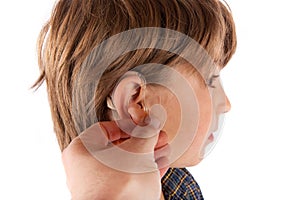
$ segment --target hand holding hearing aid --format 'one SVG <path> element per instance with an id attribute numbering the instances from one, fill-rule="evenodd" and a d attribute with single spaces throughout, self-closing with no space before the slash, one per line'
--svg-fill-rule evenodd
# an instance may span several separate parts
<path id="1" fill-rule="evenodd" d="M 170 151 L 169 147 L 167 134 L 161 130 L 165 122 L 167 117 L 165 109 L 161 105 L 155 104 L 148 108 L 146 108 L 143 88 L 144 89 L 145 83 L 142 77 L 138 73 L 130 71 L 126 73 L 117 84 L 113 92 L 107 99 L 107 106 L 111 111 L 111 117 L 112 121 L 100 122 L 94 124 L 79 134 L 64 151 L 62 157 L 67 177 L 67 184 L 72 195 L 72 200 L 83 199 L 144 199 L 144 197 L 151 199 L 159 199 L 161 194 L 161 176 L 165 173 L 168 168 Z"/>
<path id="2" fill-rule="evenodd" d="M 126 108 L 118 106 L 121 103 L 115 100 L 123 97 L 114 97 L 108 99 L 108 105 L 119 119 L 115 121 L 100 122 L 91 126 L 80 134 L 64 151 L 62 157 L 67 176 L 67 183 L 72 195 L 72 200 L 83 199 L 143 199 L 145 196 L 150 199 L 159 199 L 161 194 L 161 176 L 165 173 L 168 168 L 168 157 L 170 153 L 168 142 L 167 134 L 161 130 L 166 119 L 166 114 L 162 105 L 154 105 L 148 109 L 134 106 L 131 102 L 132 98 L 130 99 L 123 98 L 122 102 L 126 102 Z"/>

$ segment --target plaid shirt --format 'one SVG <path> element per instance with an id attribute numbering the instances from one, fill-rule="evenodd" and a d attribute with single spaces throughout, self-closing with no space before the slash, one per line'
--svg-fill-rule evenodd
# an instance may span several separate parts
<path id="1" fill-rule="evenodd" d="M 199 186 L 193 177 L 187 169 L 183 168 L 170 168 L 167 172 L 163 177 L 161 181 L 162 183 L 162 191 L 165 199 L 168 200 L 204 200 Z"/>

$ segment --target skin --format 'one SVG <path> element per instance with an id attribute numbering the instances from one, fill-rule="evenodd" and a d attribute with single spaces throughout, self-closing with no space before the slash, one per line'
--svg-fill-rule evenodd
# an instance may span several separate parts
<path id="1" fill-rule="evenodd" d="M 189 147 L 182 155 L 179 159 L 172 163 L 168 163 L 168 159 L 169 151 L 162 149 L 168 146 L 176 136 L 177 132 L 181 117 L 180 105 L 174 94 L 166 88 L 157 86 L 149 86 L 135 94 L 136 88 L 131 91 L 123 93 L 125 86 L 128 91 L 128 83 L 132 83 L 140 84 L 135 77 L 130 77 L 119 84 L 116 95 L 118 99 L 127 98 L 127 94 L 134 94 L 135 99 L 129 103 L 127 111 L 134 122 L 139 125 L 145 125 L 145 118 L 148 116 L 143 107 L 144 106 L 151 108 L 152 105 L 159 104 L 163 106 L 167 114 L 167 118 L 163 127 L 153 128 L 158 134 L 148 138 L 136 138 L 129 135 L 120 130 L 115 122 L 99 122 L 102 131 L 100 134 L 104 134 L 109 140 L 119 147 L 129 152 L 139 153 L 154 152 L 154 160 L 160 169 L 152 172 L 139 174 L 134 174 L 122 172 L 111 168 L 101 163 L 85 148 L 80 137 L 75 138 L 70 145 L 64 150 L 62 158 L 66 173 L 68 186 L 74 200 L 89 199 L 143 199 L 146 195 L 150 199 L 163 199 L 160 180 L 169 167 L 184 167 L 196 165 L 203 159 L 204 149 L 207 144 L 213 140 L 209 131 L 215 128 L 217 116 L 230 110 L 230 105 L 229 101 L 220 85 L 219 80 L 215 80 L 216 88 L 212 89 L 205 85 L 201 76 L 196 73 L 191 73 L 181 70 L 182 67 L 175 68 L 188 82 L 196 95 L 197 102 L 200 110 L 199 115 L 199 124 L 194 139 Z M 210 97 L 210 91 L 224 97 L 222 101 Z M 115 103 L 117 108 L 124 108 L 123 101 L 120 101 Z M 92 134 L 87 130 L 84 134 L 88 137 L 93 138 Z M 145 98 L 144 105 L 139 102 Z M 167 162 L 167 167 L 162 168 L 159 166 L 164 166 Z"/>
<path id="2" fill-rule="evenodd" d="M 207 86 L 203 80 L 202 76 L 198 72 L 191 73 L 185 70 L 191 68 L 192 65 L 186 64 L 175 68 L 185 79 L 193 90 L 197 100 L 199 113 L 198 117 L 199 121 L 197 132 L 195 133 L 195 137 L 189 148 L 183 154 L 180 158 L 173 163 L 170 164 L 171 167 L 185 167 L 197 165 L 203 159 L 204 153 L 204 149 L 213 139 L 211 136 L 212 132 L 209 132 L 210 127 L 216 132 L 217 122 L 218 115 L 228 112 L 230 110 L 231 106 L 230 102 L 223 89 L 218 78 L 213 81 L 214 88 Z M 169 90 L 167 88 L 154 86 L 154 88 L 149 88 L 147 97 L 148 107 L 151 107 L 151 105 L 159 103 L 167 110 L 167 120 L 163 129 L 168 134 L 168 143 L 170 143 L 176 136 L 179 127 L 181 114 L 180 105 L 175 95 Z M 215 97 L 211 98 L 210 92 L 218 94 L 219 99 Z M 219 74 L 222 69 L 217 69 L 213 74 Z M 159 98 L 155 97 L 159 96 Z"/>

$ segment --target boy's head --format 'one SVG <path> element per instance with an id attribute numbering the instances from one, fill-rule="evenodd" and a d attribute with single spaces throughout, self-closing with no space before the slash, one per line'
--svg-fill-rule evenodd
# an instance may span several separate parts
<path id="1" fill-rule="evenodd" d="M 46 80 L 54 127 L 62 151 L 77 135 L 76 126 L 72 112 L 72 93 L 74 85 L 83 64 L 94 48 L 107 39 L 117 34 L 134 28 L 153 27 L 166 28 L 180 32 L 192 38 L 202 46 L 218 66 L 224 67 L 230 59 L 236 49 L 236 39 L 234 23 L 230 12 L 220 1 L 214 0 L 205 1 L 200 0 L 89 0 L 60 0 L 56 4 L 51 17 L 42 30 L 39 39 L 39 64 L 41 71 L 41 76 L 35 85 L 39 85 Z M 101 84 L 97 86 L 97 93 L 94 106 L 97 111 L 98 120 L 110 120 L 110 110 L 107 104 L 107 98 L 112 92 L 119 79 L 128 71 L 137 66 L 149 63 L 158 63 L 166 65 L 174 65 L 183 61 L 171 52 L 149 48 L 132 51 L 121 56 L 108 67 L 101 77 Z M 153 44 L 160 39 L 153 37 Z"/>

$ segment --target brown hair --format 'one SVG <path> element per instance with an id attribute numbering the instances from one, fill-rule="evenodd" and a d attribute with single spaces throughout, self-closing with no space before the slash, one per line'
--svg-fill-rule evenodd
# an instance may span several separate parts
<path id="1" fill-rule="evenodd" d="M 72 90 L 75 78 L 78 74 L 83 62 L 92 50 L 104 40 L 114 35 L 130 29 L 142 27 L 160 27 L 175 30 L 187 35 L 197 41 L 208 53 L 218 65 L 225 66 L 235 51 L 236 47 L 236 36 L 234 23 L 230 12 L 222 3 L 216 0 L 60 0 L 56 4 L 51 17 L 41 31 L 38 42 L 39 64 L 41 74 L 34 86 L 38 87 L 46 80 L 49 101 L 55 130 L 61 150 L 65 148 L 77 135 L 72 112 Z M 122 56 L 109 66 L 103 75 L 101 85 L 98 86 L 95 107 L 99 120 L 109 120 L 108 109 L 106 105 L 106 98 L 111 92 L 116 82 L 125 72 L 138 65 L 153 62 L 164 64 L 173 63 L 176 57 L 171 53 L 165 51 L 152 49 L 140 49 L 126 54 Z"/>

